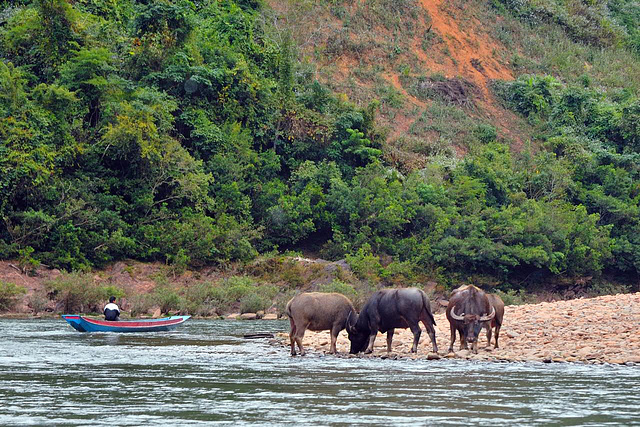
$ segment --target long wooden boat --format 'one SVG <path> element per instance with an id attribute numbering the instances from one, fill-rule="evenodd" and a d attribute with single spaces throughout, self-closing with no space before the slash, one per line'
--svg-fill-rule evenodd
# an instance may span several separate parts
<path id="1" fill-rule="evenodd" d="M 121 321 L 109 321 L 76 315 L 61 315 L 72 327 L 81 332 L 143 332 L 166 331 L 173 330 L 192 316 L 175 316 L 157 319 L 144 319 Z"/>

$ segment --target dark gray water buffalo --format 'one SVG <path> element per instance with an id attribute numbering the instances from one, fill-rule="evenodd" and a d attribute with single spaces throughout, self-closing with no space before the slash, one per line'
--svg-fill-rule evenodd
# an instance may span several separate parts
<path id="1" fill-rule="evenodd" d="M 495 311 L 495 315 L 491 322 L 487 322 L 485 326 L 487 338 L 487 347 L 490 347 L 491 345 L 492 328 L 495 328 L 495 344 L 494 348 L 499 348 L 498 343 L 499 334 L 503 320 L 504 312 L 504 303 L 498 295 L 494 294 L 487 294 L 491 304 Z"/>
<path id="2" fill-rule="evenodd" d="M 493 307 L 487 295 L 484 291 L 472 285 L 468 285 L 457 289 L 451 294 L 446 311 L 446 316 L 450 323 L 451 335 L 451 343 L 449 348 L 449 352 L 453 352 L 453 347 L 456 337 L 456 331 L 459 331 L 461 342 L 461 349 L 467 349 L 467 343 L 471 343 L 473 352 L 477 354 L 477 348 L 478 344 L 477 339 L 482 328 L 486 325 L 490 327 L 489 323 L 495 316 L 496 311 Z"/>
<path id="3" fill-rule="evenodd" d="M 331 336 L 331 353 L 336 354 L 336 342 L 339 332 L 346 327 L 347 318 L 351 312 L 355 312 L 353 305 L 345 296 L 337 293 L 323 293 L 311 292 L 298 294 L 288 302 L 285 313 L 289 317 L 291 329 L 290 333 L 291 355 L 296 355 L 295 344 L 297 343 L 301 355 L 305 354 L 302 341 L 306 329 L 317 331 L 330 330 Z"/>
<path id="4" fill-rule="evenodd" d="M 350 353 L 355 354 L 361 352 L 372 353 L 374 342 L 378 331 L 387 333 L 387 351 L 391 352 L 391 344 L 395 328 L 410 328 L 414 336 L 414 340 L 411 352 L 416 352 L 419 339 L 422 332 L 418 322 L 422 321 L 431 339 L 434 353 L 438 351 L 437 347 L 434 327 L 435 323 L 430 307 L 430 303 L 424 291 L 414 288 L 404 289 L 387 289 L 379 291 L 373 294 L 364 306 L 359 315 L 354 312 L 349 318 L 347 324 L 347 330 L 351 344 Z"/>

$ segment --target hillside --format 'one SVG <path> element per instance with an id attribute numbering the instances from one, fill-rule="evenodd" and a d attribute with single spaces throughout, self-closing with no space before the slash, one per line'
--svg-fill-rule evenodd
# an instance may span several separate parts
<path id="1" fill-rule="evenodd" d="M 314 76 L 336 92 L 345 94 L 358 105 L 365 106 L 374 100 L 380 101 L 378 120 L 388 138 L 384 147 L 385 157 L 390 163 L 404 170 L 423 167 L 434 157 L 460 158 L 470 149 L 472 126 L 491 124 L 498 128 L 499 136 L 515 147 L 521 148 L 527 135 L 518 128 L 526 126 L 524 122 L 501 106 L 489 89 L 491 80 L 512 80 L 514 76 L 507 50 L 486 28 L 480 20 L 489 16 L 475 16 L 479 5 L 472 2 L 414 1 L 390 2 L 381 1 L 347 2 L 333 5 L 323 2 L 293 2 L 271 1 L 270 5 L 276 13 L 271 19 L 279 20 L 281 31 L 290 30 L 300 49 L 300 55 L 314 70 Z M 463 123 L 447 123 L 448 127 L 434 125 L 438 114 L 457 114 Z"/>
<path id="2" fill-rule="evenodd" d="M 548 0 L 434 1 L 402 0 L 332 1 L 239 1 L 26 0 L 3 5 L 0 21 L 0 256 L 26 271 L 44 266 L 81 275 L 129 260 L 165 265 L 175 276 L 184 271 L 245 272 L 258 259 L 303 255 L 335 262 L 345 259 L 358 281 L 338 279 L 343 290 L 434 283 L 445 289 L 465 281 L 505 292 L 536 291 L 542 284 L 563 290 L 583 282 L 595 291 L 638 288 L 640 265 L 640 32 L 640 5 L 634 1 L 591 2 Z M 280 280 L 256 279 L 275 295 L 302 276 Z"/>

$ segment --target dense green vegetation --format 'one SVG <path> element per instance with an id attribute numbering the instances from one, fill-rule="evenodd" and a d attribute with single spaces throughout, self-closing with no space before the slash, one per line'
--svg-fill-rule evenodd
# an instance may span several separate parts
<path id="1" fill-rule="evenodd" d="M 250 261 L 265 251 L 311 249 L 328 259 L 346 258 L 355 273 L 366 281 L 409 284 L 429 276 L 447 284 L 462 279 L 483 280 L 509 288 L 513 283 L 559 276 L 598 276 L 610 272 L 636 278 L 640 267 L 640 183 L 640 128 L 638 8 L 636 2 L 563 2 L 491 1 L 486 7 L 504 18 L 498 31 L 545 34 L 541 25 L 572 47 L 576 60 L 588 55 L 593 63 L 606 47 L 611 66 L 626 61 L 625 76 L 605 72 L 602 64 L 578 73 L 569 65 L 561 69 L 547 57 L 514 57 L 513 64 L 523 75 L 513 82 L 496 82 L 494 89 L 507 106 L 527 118 L 535 132 L 531 148 L 513 155 L 506 141 L 497 141 L 497 129 L 466 114 L 463 106 L 436 97 L 419 126 L 464 140 L 470 151 L 463 160 L 434 161 L 424 167 L 399 171 L 383 161 L 384 132 L 376 126 L 377 101 L 362 109 L 315 80 L 308 64 L 300 62 L 291 37 L 275 37 L 260 1 L 35 0 L 6 4 L 0 18 L 0 241 L 0 258 L 18 258 L 23 269 L 40 263 L 70 270 L 84 270 L 121 259 L 160 260 L 176 269 Z M 239 296 L 212 283 L 193 290 L 192 299 L 240 303 L 258 309 L 266 304 L 264 295 L 249 291 Z M 164 309 L 176 308 L 178 295 L 158 290 Z M 335 282 L 328 288 L 351 291 L 345 283 Z"/>

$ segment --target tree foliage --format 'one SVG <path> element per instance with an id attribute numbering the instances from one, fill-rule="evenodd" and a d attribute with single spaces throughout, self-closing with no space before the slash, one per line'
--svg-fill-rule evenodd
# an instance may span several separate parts
<path id="1" fill-rule="evenodd" d="M 469 132 L 476 140 L 465 159 L 445 165 L 436 162 L 404 174 L 384 162 L 384 136 L 375 123 L 376 100 L 362 109 L 305 74 L 290 34 L 275 38 L 276 31 L 258 19 L 262 1 L 220 1 L 40 0 L 3 6 L 0 31 L 0 257 L 27 256 L 32 261 L 72 270 L 84 270 L 123 258 L 164 261 L 177 269 L 249 261 L 260 252 L 310 247 L 330 258 L 346 258 L 356 273 L 368 280 L 414 280 L 420 273 L 445 277 L 484 274 L 506 281 L 538 272 L 550 275 L 597 275 L 608 270 L 637 274 L 640 264 L 639 178 L 640 164 L 640 101 L 636 95 L 566 84 L 551 75 L 526 75 L 495 87 L 507 106 L 529 119 L 540 135 L 541 149 L 512 154 L 492 126 L 482 125 Z M 633 49 L 637 30 L 630 24 L 589 38 L 574 18 L 563 20 L 565 29 L 588 43 Z M 493 2 L 521 16 L 543 13 L 528 2 Z M 622 2 L 612 2 L 618 18 L 627 17 Z M 591 26 L 599 12 L 582 14 Z M 551 16 L 561 16 L 559 5 Z"/>

